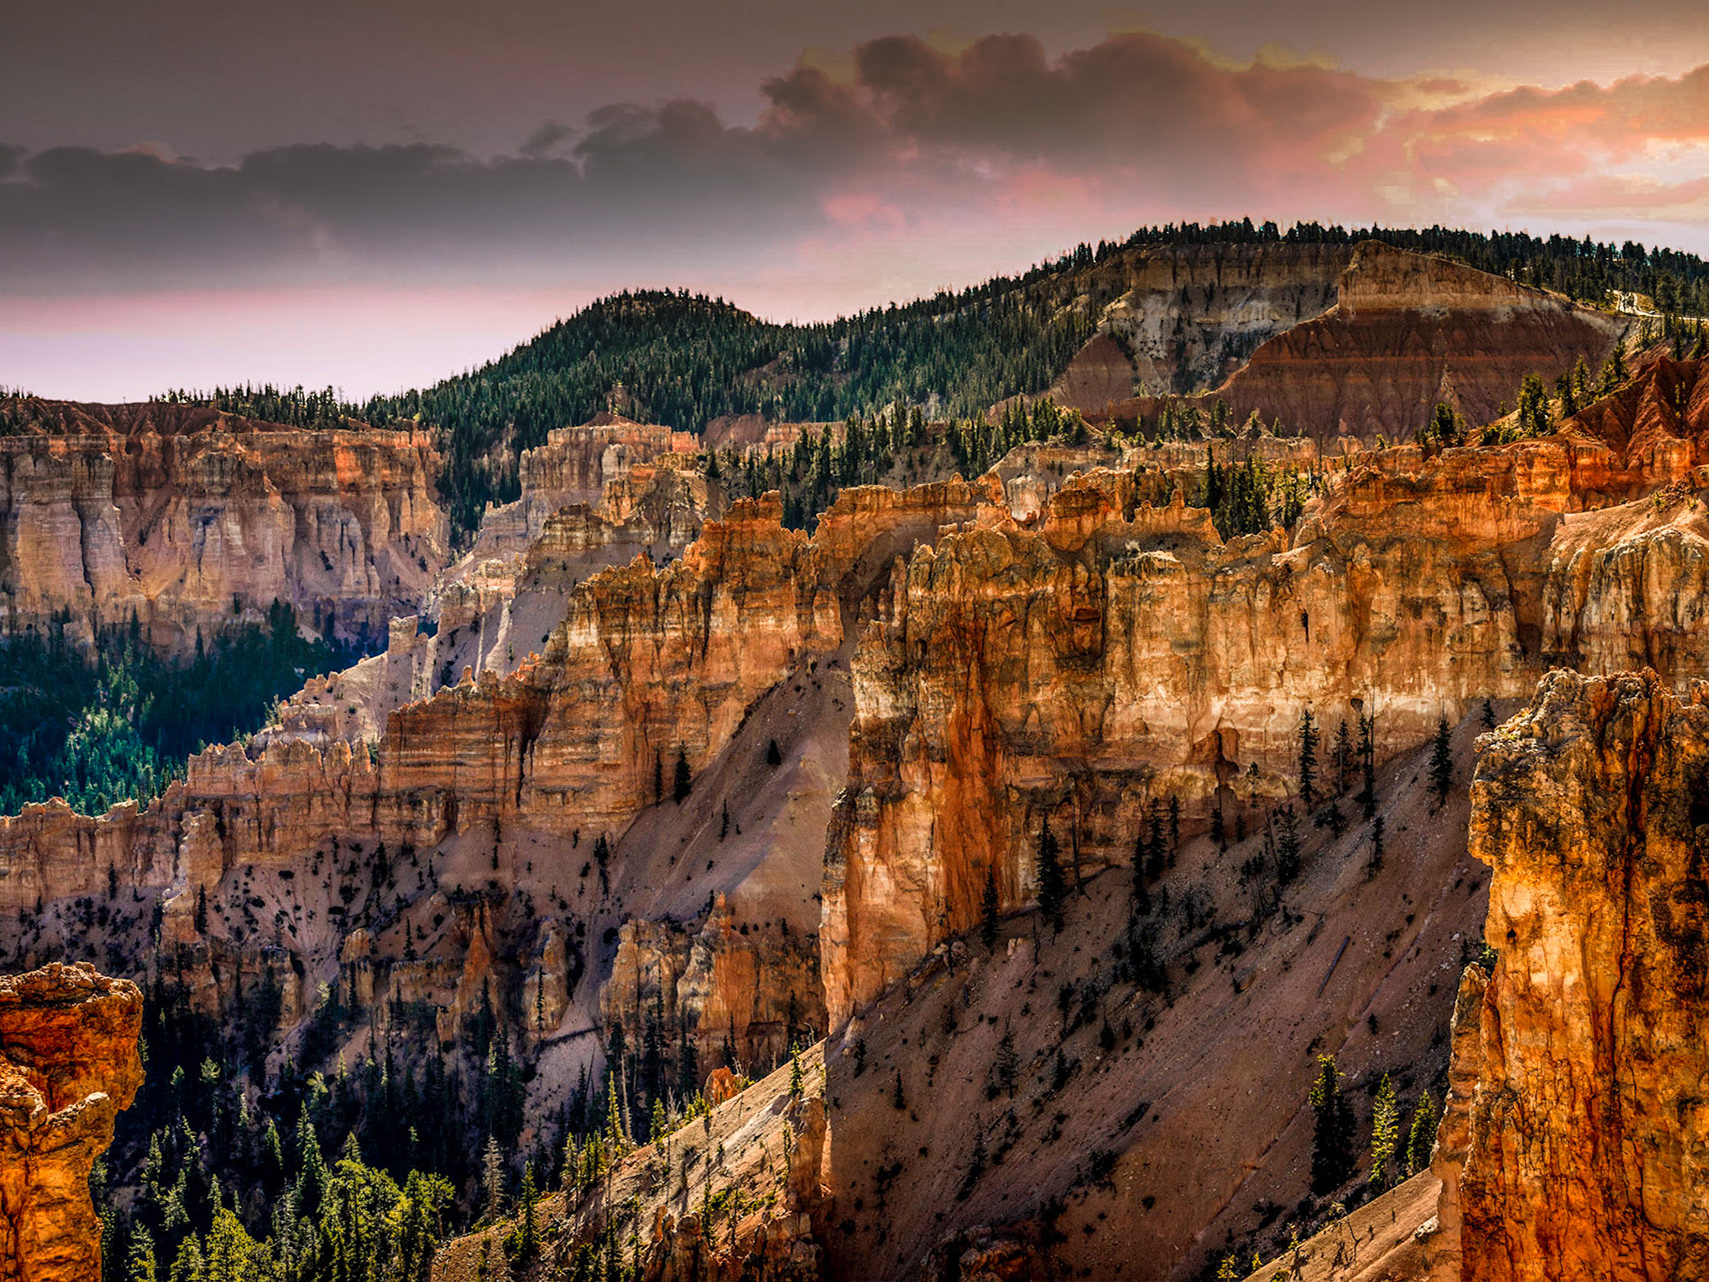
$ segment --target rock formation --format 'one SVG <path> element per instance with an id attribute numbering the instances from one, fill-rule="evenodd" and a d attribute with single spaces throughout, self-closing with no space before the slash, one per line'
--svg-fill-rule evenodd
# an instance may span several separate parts
<path id="1" fill-rule="evenodd" d="M 1655 431 L 1608 440 L 1585 419 L 1544 440 L 1426 454 L 1411 446 L 1326 460 L 1331 480 L 1295 529 L 1222 541 L 1204 509 L 1142 502 L 1149 451 L 1137 451 L 1135 472 L 1094 472 L 1050 493 L 1036 521 L 995 514 L 899 561 L 852 661 L 857 699 L 849 781 L 828 845 L 824 921 L 827 999 L 833 1025 L 911 967 L 942 937 L 973 925 L 989 868 L 1005 904 L 1031 898 L 1035 848 L 1049 820 L 1074 876 L 1128 859 L 1151 800 L 1177 799 L 1191 827 L 1219 806 L 1229 821 L 1290 793 L 1301 713 L 1309 708 L 1329 737 L 1369 712 L 1382 756 L 1424 741 L 1443 712 L 1455 719 L 1476 700 L 1522 698 L 1554 664 L 1604 672 L 1650 662 L 1674 679 L 1709 674 L 1709 658 L 1696 640 L 1709 605 L 1709 522 L 1689 480 L 1709 419 L 1699 410 L 1654 444 Z M 1660 373 L 1673 387 L 1698 388 L 1697 367 Z"/>
<path id="2" fill-rule="evenodd" d="M 721 894 L 697 932 L 670 922 L 632 920 L 623 924 L 611 973 L 601 994 L 601 1015 L 606 1028 L 621 1026 L 635 1036 L 653 1024 L 674 1046 L 683 1036 L 693 1038 L 698 1064 L 715 1065 L 727 1037 L 748 1062 L 771 1062 L 787 1055 L 791 1041 L 800 1041 L 808 1029 L 824 1029 L 825 1021 L 816 937 L 774 928 L 749 933 L 738 927 L 732 910 Z"/>
<path id="3" fill-rule="evenodd" d="M 446 561 L 449 526 L 434 494 L 439 457 L 427 432 L 382 430 L 356 424 L 326 430 L 300 430 L 180 405 L 89 406 L 16 399 L 4 403 L 12 433 L 0 438 L 0 632 L 41 625 L 66 610 L 84 631 L 137 619 L 147 638 L 163 649 L 189 650 L 198 632 L 208 639 L 232 622 L 259 618 L 276 599 L 294 606 L 303 623 L 350 640 L 383 637 L 390 617 L 413 609 Z"/>
<path id="4" fill-rule="evenodd" d="M 1536 372 L 1551 380 L 1583 358 L 1598 367 L 1626 332 L 1626 322 L 1446 259 L 1364 242 L 1355 247 L 1276 247 L 1196 251 L 1202 262 L 1216 266 L 1215 278 L 1175 280 L 1184 251 L 1152 251 L 1131 295 L 1110 309 L 1105 326 L 1119 336 L 1131 328 L 1130 315 L 1192 318 L 1197 298 L 1207 302 L 1201 351 L 1159 369 L 1173 379 L 1151 376 L 1143 358 L 1137 371 L 1144 394 L 1129 399 L 1100 400 L 1112 383 L 1107 346 L 1089 347 L 1059 385 L 1066 401 L 1100 417 L 1153 417 L 1163 396 L 1189 394 L 1202 402 L 1223 401 L 1239 422 L 1252 413 L 1323 441 L 1345 436 L 1409 440 L 1438 400 L 1452 404 L 1472 423 L 1488 422 L 1514 403 L 1522 378 Z M 1128 340 L 1141 349 L 1158 347 L 1154 324 Z M 1246 295 L 1239 283 L 1243 272 L 1274 283 Z M 1155 277 L 1162 263 L 1172 268 L 1168 282 Z M 1220 315 L 1210 300 L 1228 300 Z"/>
<path id="5" fill-rule="evenodd" d="M 1704 871 L 1709 852 L 1709 688 L 1699 683 L 1678 697 L 1653 672 L 1592 679 L 1560 671 L 1545 678 L 1531 707 L 1485 739 L 1473 787 L 1472 852 L 1494 868 L 1486 937 L 1500 955 L 1484 995 L 1467 1152 L 1458 1183 L 1463 1278 L 1470 1282 L 1510 1282 L 1594 1277 L 1629 1282 L 1709 1278 L 1709 1119 L 1701 1097 L 1709 1072 L 1709 1018 L 1705 990 L 1709 935 Z"/>
<path id="6" fill-rule="evenodd" d="M 86 965 L 53 965 L 24 975 L 0 976 L 0 1277 L 9 1282 L 95 1282 L 99 1277 L 101 1228 L 91 1204 L 88 1180 L 92 1169 L 111 1142 L 116 1114 L 129 1106 L 143 1080 L 138 1044 L 142 1020 L 142 996 L 133 983 L 105 978 Z"/>

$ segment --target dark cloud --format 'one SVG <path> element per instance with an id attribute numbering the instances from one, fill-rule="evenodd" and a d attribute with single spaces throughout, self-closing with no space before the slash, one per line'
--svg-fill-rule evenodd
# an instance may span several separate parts
<path id="1" fill-rule="evenodd" d="M 993 35 L 950 52 L 912 36 L 885 37 L 856 46 L 842 75 L 806 61 L 761 85 L 763 107 L 753 124 L 734 124 L 704 100 L 610 104 L 588 113 L 577 128 L 542 123 L 512 156 L 484 157 L 450 145 L 337 146 L 325 143 L 259 149 L 228 165 L 200 163 L 156 150 L 0 147 L 0 291 L 11 295 L 346 284 L 486 285 L 588 279 L 589 265 L 639 283 L 761 271 L 806 245 L 823 257 L 856 242 L 879 263 L 885 246 L 978 234 L 995 223 L 1034 238 L 1035 254 L 1061 247 L 1056 228 L 1078 226 L 1087 237 L 1150 220 L 1229 215 L 1485 222 L 1492 211 L 1538 209 L 1557 216 L 1581 191 L 1587 212 L 1610 208 L 1608 163 L 1640 163 L 1653 145 L 1709 149 L 1709 67 L 1687 76 L 1482 93 L 1459 79 L 1384 80 L 1313 64 L 1262 58 L 1235 65 L 1165 37 L 1135 32 L 1053 57 L 1034 35 Z"/>
<path id="2" fill-rule="evenodd" d="M 575 131 L 566 126 L 553 122 L 545 122 L 530 133 L 521 146 L 520 153 L 525 157 L 538 158 L 551 154 L 559 149 L 562 145 L 575 137 Z"/>

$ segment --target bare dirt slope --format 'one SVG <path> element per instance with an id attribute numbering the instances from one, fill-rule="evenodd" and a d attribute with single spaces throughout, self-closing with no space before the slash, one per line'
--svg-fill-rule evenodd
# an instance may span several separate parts
<path id="1" fill-rule="evenodd" d="M 1370 824 L 1356 823 L 1340 838 L 1314 833 L 1300 879 L 1282 892 L 1282 909 L 1251 923 L 1270 872 L 1241 868 L 1263 852 L 1257 836 L 1220 855 L 1207 839 L 1191 840 L 1151 893 L 1153 913 L 1141 922 L 1168 968 L 1168 994 L 1150 994 L 1128 977 L 1127 926 L 1131 879 L 1121 868 L 1094 877 L 1071 899 L 1060 936 L 1033 911 L 1010 918 L 990 955 L 974 939 L 958 964 L 946 948 L 858 1019 L 826 1052 L 832 1135 L 829 1178 L 837 1223 L 826 1244 L 835 1277 L 911 1277 L 945 1240 L 983 1225 L 1015 1224 L 1014 1236 L 1047 1244 L 1052 1276 L 1190 1278 L 1231 1251 L 1272 1253 L 1293 1220 L 1310 1218 L 1306 1188 L 1312 1130 L 1307 1098 L 1317 1052 L 1337 1054 L 1368 1131 L 1369 1095 L 1386 1072 L 1409 1103 L 1442 1073 L 1462 951 L 1477 938 L 1485 912 L 1487 872 L 1466 857 L 1464 788 L 1439 810 L 1428 793 L 1421 752 L 1398 759 L 1378 780 L 1387 845 L 1381 869 L 1367 876 Z M 1017 1068 L 1013 1096 L 996 1075 L 1008 1036 Z M 1465 779 L 1475 724 L 1456 733 L 1460 778 Z M 973 1178 L 981 1144 L 989 1169 Z"/>

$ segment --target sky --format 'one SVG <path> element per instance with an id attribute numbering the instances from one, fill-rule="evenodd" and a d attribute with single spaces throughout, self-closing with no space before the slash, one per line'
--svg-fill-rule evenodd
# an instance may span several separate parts
<path id="1" fill-rule="evenodd" d="M 19 0 L 0 11 L 0 385 L 68 399 L 116 400 L 245 381 L 341 387 L 352 398 L 424 384 L 490 359 L 602 294 L 625 287 L 691 287 L 776 319 L 813 319 L 974 282 L 1149 223 L 1243 217 L 1549 231 L 1709 251 L 1709 29 L 1701 0 L 1650 0 L 1640 10 L 1580 0 L 1438 0 L 1428 5 L 1177 0 L 1130 4 L 1004 0 L 409 0 Z"/>

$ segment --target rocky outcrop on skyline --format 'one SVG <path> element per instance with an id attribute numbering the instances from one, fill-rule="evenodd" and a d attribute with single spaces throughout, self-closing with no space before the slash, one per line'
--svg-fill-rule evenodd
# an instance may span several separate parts
<path id="1" fill-rule="evenodd" d="M 1125 292 L 1105 310 L 1099 330 L 1050 389 L 1055 399 L 1098 418 L 1153 420 L 1164 402 L 1178 398 L 1207 407 L 1220 400 L 1238 423 L 1254 413 L 1285 432 L 1330 441 L 1342 436 L 1405 441 L 1426 422 L 1436 401 L 1446 401 L 1473 424 L 1488 422 L 1513 407 L 1522 378 L 1534 372 L 1551 381 L 1583 356 L 1595 370 L 1625 336 L 1628 321 L 1445 259 L 1366 241 L 1354 246 L 1301 245 L 1164 247 L 1131 251 Z"/>

